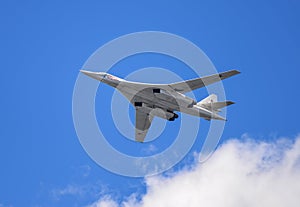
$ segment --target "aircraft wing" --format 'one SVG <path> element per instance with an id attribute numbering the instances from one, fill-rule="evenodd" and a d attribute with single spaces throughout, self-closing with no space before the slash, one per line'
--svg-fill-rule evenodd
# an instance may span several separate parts
<path id="1" fill-rule="evenodd" d="M 136 107 L 136 111 L 135 128 L 135 140 L 139 142 L 143 142 L 147 134 L 149 128 L 150 128 L 152 120 L 153 120 L 153 116 L 147 113 L 144 113 L 146 112 L 140 109 L 143 107 Z"/>
<path id="2" fill-rule="evenodd" d="M 176 91 L 183 93 L 186 93 L 191 91 L 208 85 L 222 80 L 230 77 L 240 73 L 239 71 L 235 70 L 229 70 L 231 71 L 223 72 L 218 74 L 210 75 L 212 76 L 207 76 L 200 78 L 193 79 L 186 81 L 179 82 L 171 84 L 169 84 L 170 87 Z"/>

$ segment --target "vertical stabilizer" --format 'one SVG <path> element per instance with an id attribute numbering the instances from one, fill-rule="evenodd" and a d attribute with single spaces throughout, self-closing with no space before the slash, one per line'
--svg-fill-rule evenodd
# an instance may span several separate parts
<path id="1" fill-rule="evenodd" d="M 197 103 L 197 105 L 202 105 L 209 104 L 215 102 L 217 102 L 217 95 L 213 94 L 210 95 L 204 99 Z"/>

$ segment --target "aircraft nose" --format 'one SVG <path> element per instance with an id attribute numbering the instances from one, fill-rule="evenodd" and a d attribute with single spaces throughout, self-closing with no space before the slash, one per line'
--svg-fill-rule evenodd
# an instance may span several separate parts
<path id="1" fill-rule="evenodd" d="M 103 78 L 103 74 L 100 72 L 93 72 L 85 70 L 80 70 L 80 72 L 88 76 L 97 80 L 100 80 L 100 82 Z"/>

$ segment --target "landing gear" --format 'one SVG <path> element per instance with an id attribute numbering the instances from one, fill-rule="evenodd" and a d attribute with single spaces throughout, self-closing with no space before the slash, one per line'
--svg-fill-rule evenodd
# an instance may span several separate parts
<path id="1" fill-rule="evenodd" d="M 173 113 L 173 117 L 172 117 L 167 120 L 172 121 L 173 121 L 179 117 L 177 114 L 172 112 Z"/>

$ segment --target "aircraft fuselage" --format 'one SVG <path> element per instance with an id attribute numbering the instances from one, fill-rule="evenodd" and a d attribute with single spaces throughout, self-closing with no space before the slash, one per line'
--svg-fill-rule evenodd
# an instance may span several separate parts
<path id="1" fill-rule="evenodd" d="M 179 116 L 174 112 L 178 111 L 198 117 L 202 117 L 207 120 L 215 119 L 220 120 L 227 120 L 219 115 L 220 109 L 234 103 L 231 101 L 224 101 L 218 102 L 216 94 L 211 94 L 206 98 L 197 103 L 195 100 L 183 94 L 188 92 L 222 80 L 224 79 L 240 73 L 239 71 L 233 70 L 200 78 L 197 78 L 185 81 L 169 84 L 153 84 L 134 82 L 124 80 L 110 74 L 103 72 L 94 72 L 83 70 L 81 70 L 82 73 L 97 80 L 107 84 L 115 88 L 122 93 L 135 108 L 136 112 L 135 131 L 135 140 L 139 142 L 143 142 L 153 119 L 155 116 L 166 119 L 173 122 Z"/>

